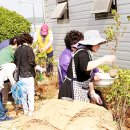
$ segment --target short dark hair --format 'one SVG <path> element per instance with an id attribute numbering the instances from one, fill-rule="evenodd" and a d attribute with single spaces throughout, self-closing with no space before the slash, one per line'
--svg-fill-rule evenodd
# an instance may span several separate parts
<path id="1" fill-rule="evenodd" d="M 13 47 L 16 43 L 18 47 L 18 43 L 19 45 L 21 41 L 20 42 L 20 37 L 18 36 L 14 36 L 16 37 L 10 38 L 9 43 L 9 45 L 13 45 Z"/>
<path id="2" fill-rule="evenodd" d="M 81 40 L 85 39 L 84 38 L 83 34 L 81 34 L 83 33 L 75 30 L 71 30 L 71 31 L 67 33 L 64 39 L 64 40 L 66 47 L 66 48 L 71 49 L 71 45 L 75 44 Z"/>
<path id="3" fill-rule="evenodd" d="M 21 36 L 22 45 L 23 43 L 32 44 L 33 43 L 33 39 L 31 35 L 28 33 L 24 33 L 22 34 L 21 34 L 20 38 Z"/>
<path id="4" fill-rule="evenodd" d="M 87 50 L 93 51 L 92 50 L 92 45 L 86 45 Z"/>
<path id="5" fill-rule="evenodd" d="M 16 43 L 17 41 L 17 46 L 21 45 L 22 41 L 20 36 L 17 36 L 16 41 L 17 39 Z"/>

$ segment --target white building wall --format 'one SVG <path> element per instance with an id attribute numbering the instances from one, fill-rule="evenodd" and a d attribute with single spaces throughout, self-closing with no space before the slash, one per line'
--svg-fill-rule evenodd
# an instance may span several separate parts
<path id="1" fill-rule="evenodd" d="M 54 54 L 57 58 L 65 48 L 64 41 L 64 37 L 66 33 L 67 32 L 71 30 L 78 30 L 82 32 L 84 32 L 91 29 L 95 29 L 99 30 L 102 36 L 104 36 L 104 31 L 105 27 L 113 23 L 113 20 L 111 19 L 95 20 L 95 18 L 94 14 L 91 14 L 91 9 L 93 4 L 93 0 L 68 0 L 69 10 L 69 22 L 64 24 L 57 24 L 57 20 L 55 19 L 50 19 L 51 15 L 54 10 L 56 6 L 56 0 L 45 0 L 45 5 L 46 19 L 46 23 L 50 26 L 53 31 L 54 35 L 54 44 L 53 42 L 54 48 Z M 122 24 L 127 27 L 127 33 L 125 37 L 125 38 L 120 40 L 120 44 L 116 53 L 117 58 L 117 62 L 120 67 L 130 69 L 130 22 L 128 22 L 127 17 L 127 15 L 130 15 L 130 0 L 117 0 L 117 9 L 121 17 Z M 110 54 L 110 51 L 108 51 L 108 47 L 105 45 L 103 45 L 99 51 L 98 54 L 96 54 L 95 58 L 102 56 L 106 54 Z"/>

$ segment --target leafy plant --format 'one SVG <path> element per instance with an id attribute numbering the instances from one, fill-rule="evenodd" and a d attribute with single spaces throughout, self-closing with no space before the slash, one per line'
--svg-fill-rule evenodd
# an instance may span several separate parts
<path id="1" fill-rule="evenodd" d="M 130 16 L 127 16 L 128 21 L 130 21 Z"/>
<path id="2" fill-rule="evenodd" d="M 125 124 L 126 112 L 128 108 L 130 105 L 130 70 L 119 69 L 118 72 L 118 78 L 116 79 L 114 84 L 112 85 L 108 95 L 107 96 L 107 101 L 112 104 L 112 109 L 114 113 L 113 112 L 114 118 L 115 120 L 119 122 L 119 124 Z"/>
<path id="3" fill-rule="evenodd" d="M 41 52 L 40 53 L 37 49 L 37 42 L 35 42 L 32 46 L 33 49 L 36 50 L 35 54 L 35 58 L 36 64 L 40 65 L 42 68 L 47 68 L 47 67 L 51 62 L 54 66 L 55 65 L 54 58 L 55 57 L 50 58 L 49 57 L 47 61 L 47 55 L 45 51 Z M 36 81 L 41 81 L 45 78 L 41 77 L 44 75 L 43 74 L 37 73 L 36 76 Z M 49 77 L 52 78 L 53 74 L 53 73 L 54 72 L 50 73 Z"/>
<path id="4" fill-rule="evenodd" d="M 129 105 L 130 107 L 130 70 L 121 69 L 119 68 L 115 65 L 112 66 L 115 68 L 117 68 L 118 72 L 117 73 L 118 78 L 117 78 L 112 86 L 111 86 L 107 95 L 107 100 L 111 105 L 113 113 L 113 116 L 116 121 L 120 123 L 119 124 L 120 126 L 125 124 L 126 112 L 128 108 Z M 114 16 L 113 21 L 114 19 L 114 23 L 106 28 L 105 31 L 106 37 L 108 41 L 108 45 L 111 52 L 111 53 L 115 55 L 117 48 L 118 47 L 120 38 L 123 38 L 125 33 L 126 33 L 126 27 L 122 26 L 120 18 L 120 16 L 114 9 L 112 12 Z M 101 67 L 105 69 L 107 68 L 105 67 Z"/>
<path id="5" fill-rule="evenodd" d="M 125 120 L 127 116 L 126 113 L 126 112 L 130 106 L 130 70 L 124 69 L 118 69 L 118 72 L 117 77 L 119 77 L 115 80 L 114 84 L 111 85 L 113 86 L 104 89 L 104 88 L 100 90 L 106 95 L 107 102 L 111 105 L 108 106 L 112 109 L 114 120 L 118 121 L 120 125 L 124 125 L 125 124 Z M 103 65 L 98 68 L 102 69 L 104 72 L 108 72 L 110 70 L 110 66 L 106 65 Z"/>
<path id="6" fill-rule="evenodd" d="M 39 51 L 36 51 L 35 55 L 35 59 L 36 63 L 37 64 L 44 68 L 46 68 L 46 60 L 47 56 L 45 52 L 44 51 L 40 53 Z M 36 81 L 41 81 L 45 78 L 43 78 L 43 74 L 39 73 L 36 73 Z"/>
<path id="7" fill-rule="evenodd" d="M 110 70 L 110 66 L 106 65 L 100 65 L 98 68 L 102 70 L 106 73 Z"/>
<path id="8" fill-rule="evenodd" d="M 29 21 L 22 16 L 13 11 L 11 11 L 3 7 L 0 7 L 0 42 L 6 39 L 8 39 L 18 35 L 22 33 L 23 32 L 28 32 L 29 34 L 31 27 L 31 25 Z"/>
<path id="9" fill-rule="evenodd" d="M 112 54 L 116 54 L 115 53 L 119 44 L 119 39 L 124 37 L 124 35 L 126 31 L 126 27 L 122 26 L 120 18 L 120 15 L 114 10 L 112 10 L 112 14 L 114 15 L 114 19 L 113 17 L 114 23 L 113 24 L 108 26 L 104 31 L 105 32 L 108 43 L 109 48 Z M 120 31 L 123 29 L 125 31 Z M 113 43 L 110 43 L 111 42 Z"/>

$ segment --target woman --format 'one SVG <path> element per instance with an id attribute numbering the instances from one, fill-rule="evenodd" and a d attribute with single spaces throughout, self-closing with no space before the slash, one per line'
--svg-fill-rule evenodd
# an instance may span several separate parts
<path id="1" fill-rule="evenodd" d="M 61 54 L 59 58 L 58 72 L 59 82 L 59 87 L 60 89 L 62 85 L 66 75 L 67 75 L 67 70 L 72 57 L 74 51 L 76 51 L 76 48 L 74 47 L 69 46 L 72 44 L 70 43 L 75 44 L 84 39 L 84 37 L 82 33 L 78 31 L 74 30 L 73 30 L 71 31 L 70 32 L 66 34 L 66 38 L 64 40 L 66 48 Z"/>
<path id="2" fill-rule="evenodd" d="M 9 43 L 9 45 L 5 47 L 0 50 L 0 57 L 1 55 L 0 61 L 0 65 L 7 64 L 5 63 L 10 63 L 14 62 L 14 53 L 16 49 L 20 44 L 20 37 L 18 36 L 14 36 L 16 37 L 10 38 Z M 4 103 L 7 103 L 8 101 L 9 94 L 8 94 L 10 90 L 11 87 L 10 84 L 9 80 L 5 81 L 4 82 L 4 88 L 0 91 L 2 91 L 2 99 Z"/>
<path id="3" fill-rule="evenodd" d="M 90 30 L 92 31 L 87 31 L 85 34 L 85 40 L 83 40 L 77 43 L 73 42 L 71 42 L 71 46 L 86 45 L 87 49 L 83 49 L 78 52 L 76 50 L 75 54 L 74 59 L 76 75 L 77 75 L 77 81 L 82 82 L 90 79 L 91 77 L 90 73 L 91 71 L 92 70 L 98 66 L 104 63 L 113 63 L 115 60 L 115 56 L 111 55 L 108 55 L 103 57 L 96 60 L 91 61 L 90 56 L 90 55 L 89 51 L 96 52 L 97 52 L 100 47 L 101 44 L 105 42 L 106 42 L 106 40 L 102 38 L 97 30 Z M 71 88 L 71 82 L 73 78 L 72 59 L 68 67 L 67 73 L 67 77 L 64 82 L 62 86 L 59 91 L 59 95 L 58 98 L 61 99 L 68 99 L 73 100 L 74 98 L 74 90 L 72 86 Z M 94 95 L 95 97 L 96 99 L 97 95 L 95 96 L 95 93 L 91 92 L 93 93 L 89 95 L 92 97 L 92 99 Z M 71 34 L 67 34 L 69 35 L 65 38 L 67 40 L 69 40 L 70 36 L 69 36 Z M 89 99 L 85 99 L 88 101 L 89 101 Z M 91 84 L 90 86 L 92 86 Z"/>
<path id="4" fill-rule="evenodd" d="M 13 85 L 15 84 L 15 80 L 13 78 L 13 73 L 16 67 L 17 66 L 13 63 L 7 63 L 0 66 L 0 121 L 3 121 L 12 120 L 12 117 L 8 117 L 6 113 L 8 111 L 3 107 L 2 96 L 1 90 L 4 86 L 3 83 L 4 85 L 4 81 L 8 80 L 8 78 L 12 86 Z"/>
<path id="5" fill-rule="evenodd" d="M 20 75 L 19 81 L 22 81 L 23 82 L 23 86 L 26 90 L 26 93 L 24 93 L 24 101 L 22 102 L 24 114 L 29 114 L 29 116 L 31 116 L 34 110 L 34 85 L 35 69 L 34 71 L 35 63 L 35 58 L 32 48 L 29 46 L 32 45 L 33 39 L 30 35 L 31 34 L 25 33 L 24 32 L 21 36 L 21 40 L 22 40 L 21 46 L 19 46 L 15 52 L 14 57 L 15 55 L 15 61 L 16 65 L 20 66 L 19 67 L 20 73 L 19 77 Z"/>

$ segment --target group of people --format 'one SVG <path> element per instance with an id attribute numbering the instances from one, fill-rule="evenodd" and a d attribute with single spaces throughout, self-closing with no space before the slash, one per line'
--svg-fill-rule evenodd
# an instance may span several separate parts
<path id="1" fill-rule="evenodd" d="M 74 30 L 70 30 L 66 35 L 64 39 L 65 44 L 66 48 L 62 53 L 59 58 L 58 66 L 59 84 L 59 90 L 58 99 L 69 100 L 77 100 L 90 102 L 90 99 L 96 100 L 97 104 L 104 106 L 106 108 L 107 108 L 100 92 L 95 89 L 93 82 L 95 80 L 100 80 L 97 74 L 100 70 L 97 67 L 102 64 L 107 63 L 113 63 L 116 59 L 114 55 L 107 55 L 96 60 L 92 60 L 92 52 L 97 52 L 101 45 L 105 43 L 107 40 L 101 37 L 98 30 L 93 30 L 87 31 L 83 34 L 84 33 Z M 51 30 L 46 24 L 43 24 L 40 30 L 36 31 L 33 38 L 30 34 L 24 33 L 18 36 L 11 38 L 9 44 L 4 45 L 0 43 L 0 54 L 1 58 L 0 63 L 0 121 L 10 120 L 13 118 L 8 117 L 6 113 L 7 113 L 7 109 L 3 108 L 3 99 L 8 98 L 3 96 L 1 92 L 6 88 L 5 85 L 6 83 L 10 82 L 12 86 L 17 86 L 17 83 L 22 81 L 22 87 L 27 91 L 23 95 L 24 100 L 22 102 L 23 110 L 24 114 L 32 115 L 34 111 L 34 94 L 35 89 L 34 85 L 35 71 L 38 68 L 35 62 L 35 55 L 33 50 L 31 46 L 33 43 L 37 41 L 37 48 L 39 52 L 45 51 L 47 55 L 47 60 L 53 56 L 53 45 L 52 47 L 53 39 L 53 34 Z M 17 66 L 19 67 L 19 81 L 14 81 L 13 73 Z M 53 71 L 53 64 L 49 63 L 46 69 L 47 75 Z M 82 88 L 74 83 L 76 82 L 81 83 L 85 83 Z"/>
<path id="2" fill-rule="evenodd" d="M 23 86 L 22 87 L 26 88 L 26 95 L 24 95 L 24 98 L 27 98 L 28 95 L 28 101 L 26 101 L 22 102 L 24 113 L 27 111 L 32 112 L 34 111 L 34 85 L 35 69 L 34 71 L 35 63 L 35 57 L 32 49 L 30 46 L 33 42 L 33 38 L 28 33 L 24 33 L 19 36 L 11 38 L 10 41 L 9 45 L 3 48 L 0 52 L 1 57 L 0 64 L 1 68 L 0 73 L 0 83 L 1 91 L 5 91 L 3 90 L 8 88 L 4 87 L 4 83 L 11 83 L 11 86 L 13 86 L 16 84 L 17 84 L 13 77 L 13 73 L 17 65 L 19 68 L 19 72 L 20 70 L 19 77 L 19 81 L 21 81 L 23 82 Z M 0 121 L 9 120 L 13 118 L 9 118 L 6 114 L 6 111 L 2 111 L 0 106 Z M 2 92 L 3 96 L 1 96 L 1 101 L 0 100 L 1 105 L 1 107 L 3 103 L 2 101 L 4 101 L 8 100 L 8 93 L 4 94 Z M 6 100 L 5 99 L 6 97 Z"/>
<path id="3" fill-rule="evenodd" d="M 114 55 L 107 55 L 100 58 L 96 60 L 92 60 L 92 52 L 96 53 L 100 47 L 100 45 L 101 45 L 107 42 L 106 39 L 102 38 L 98 30 L 94 30 L 86 31 L 83 36 L 81 32 L 74 30 L 72 30 L 66 34 L 64 41 L 66 46 L 66 49 L 64 50 L 60 56 L 59 61 L 58 74 L 59 72 L 59 93 L 58 97 L 59 99 L 72 100 L 90 101 L 90 99 L 96 100 L 97 104 L 98 104 L 107 108 L 101 92 L 95 89 L 93 83 L 94 80 L 100 80 L 100 78 L 98 75 L 99 71 L 100 71 L 97 67 L 102 64 L 113 63 L 115 62 L 116 58 Z M 87 82 L 86 83 L 86 88 L 81 89 L 79 83 L 76 87 L 73 81 L 75 80 L 81 83 Z"/>
<path id="4" fill-rule="evenodd" d="M 28 33 L 23 33 L 20 35 L 4 41 L 0 43 L 0 57 L 1 55 L 0 62 L 0 121 L 12 120 L 11 119 L 13 118 L 8 117 L 6 113 L 7 113 L 7 109 L 4 108 L 3 103 L 4 102 L 6 103 L 8 99 L 8 94 L 9 90 L 12 90 L 8 87 L 14 88 L 15 86 L 19 86 L 23 88 L 27 91 L 23 93 L 22 94 L 24 100 L 21 100 L 21 102 L 23 109 L 24 114 L 30 115 L 31 117 L 34 110 L 34 91 L 35 91 L 34 87 L 35 69 L 40 67 L 36 67 L 35 59 L 35 55 L 31 46 L 33 43 L 37 41 L 38 48 L 38 52 L 45 51 L 47 55 L 47 60 L 53 56 L 53 49 L 52 45 L 53 39 L 53 35 L 51 31 L 46 24 L 43 24 L 39 32 L 39 29 L 35 34 L 34 38 Z M 13 74 L 17 66 L 19 70 L 19 80 L 15 81 Z M 48 74 L 53 70 L 53 66 L 50 62 L 50 64 L 48 64 L 46 70 L 47 74 Z M 8 89 L 8 92 L 7 91 L 6 89 Z M 12 83 L 11 84 L 11 85 L 8 84 Z"/>

